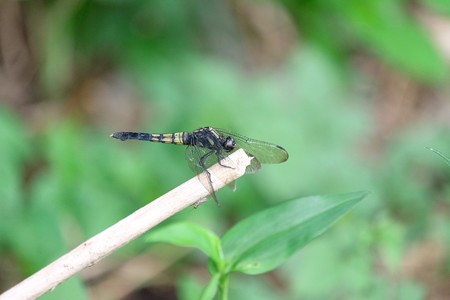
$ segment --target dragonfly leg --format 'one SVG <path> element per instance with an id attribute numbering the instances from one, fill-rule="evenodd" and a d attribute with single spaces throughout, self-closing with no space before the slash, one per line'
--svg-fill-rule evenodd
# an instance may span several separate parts
<path id="1" fill-rule="evenodd" d="M 199 162 L 199 166 L 204 170 L 209 173 L 207 170 L 206 165 L 205 167 L 205 162 L 208 157 L 212 154 L 213 154 L 213 151 L 211 151 L 207 153 L 200 158 Z"/>
<path id="2" fill-rule="evenodd" d="M 208 185 L 210 194 L 218 206 L 220 206 L 220 205 L 214 191 L 214 189 L 212 185 L 212 178 L 210 173 L 207 169 L 205 165 L 205 162 L 208 157 L 214 153 L 214 151 L 210 151 L 201 157 L 199 161 L 199 166 L 204 170 L 208 177 Z"/>
<path id="3" fill-rule="evenodd" d="M 218 160 L 218 164 L 223 167 L 234 169 L 232 166 L 230 166 L 222 164 L 222 160 L 224 160 L 228 157 L 221 155 L 221 153 L 220 152 L 216 152 L 216 155 Z"/>

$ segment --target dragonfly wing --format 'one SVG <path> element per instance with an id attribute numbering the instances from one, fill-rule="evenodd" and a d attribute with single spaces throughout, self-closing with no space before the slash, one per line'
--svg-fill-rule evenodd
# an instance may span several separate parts
<path id="1" fill-rule="evenodd" d="M 256 158 L 258 162 L 252 162 L 256 159 L 253 159 L 251 164 L 249 168 L 253 170 L 258 170 L 261 164 L 274 164 L 283 162 L 288 159 L 288 153 L 283 147 L 270 143 L 253 139 L 237 134 L 233 133 L 220 129 L 219 131 L 226 136 L 230 136 L 234 138 L 238 148 L 242 148 L 246 153 Z"/>
<path id="2" fill-rule="evenodd" d="M 249 166 L 246 167 L 246 173 L 248 174 L 252 174 L 257 172 L 260 171 L 261 167 L 261 163 L 259 161 L 256 157 L 252 157 L 251 161 Z"/>
<path id="3" fill-rule="evenodd" d="M 204 153 L 195 147 L 191 146 L 187 146 L 185 154 L 186 161 L 187 161 L 190 168 L 195 174 L 198 174 L 204 171 L 199 164 L 200 160 L 200 159 L 205 153 Z"/>
<path id="4" fill-rule="evenodd" d="M 236 181 L 233 181 L 228 184 L 227 185 L 228 189 L 229 188 L 234 192 L 236 189 Z"/>
<path id="5" fill-rule="evenodd" d="M 206 170 L 217 161 L 216 155 L 208 149 L 191 146 L 186 148 L 185 156 L 189 166 L 194 173 L 197 174 L 199 180 L 206 189 L 215 202 L 219 205 L 212 183 L 211 174 Z M 197 203 L 194 207 L 198 207 Z"/>

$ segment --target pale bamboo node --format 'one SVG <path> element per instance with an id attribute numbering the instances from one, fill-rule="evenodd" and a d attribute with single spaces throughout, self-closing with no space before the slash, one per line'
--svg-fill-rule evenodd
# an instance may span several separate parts
<path id="1" fill-rule="evenodd" d="M 16 300 L 25 299 L 34 299 L 53 289 L 59 284 L 85 268 L 94 265 L 100 260 L 144 233 L 150 229 L 181 210 L 196 203 L 207 196 L 208 192 L 196 176 L 148 204 L 80 245 L 68 253 L 64 255 L 10 289 L 0 295 L 0 300 L 12 299 Z M 240 149 L 228 156 L 227 165 L 232 161 L 235 165 L 228 167 L 223 167 L 217 164 L 208 169 L 211 174 L 214 191 L 218 190 L 243 175 L 251 159 L 244 150 Z"/>

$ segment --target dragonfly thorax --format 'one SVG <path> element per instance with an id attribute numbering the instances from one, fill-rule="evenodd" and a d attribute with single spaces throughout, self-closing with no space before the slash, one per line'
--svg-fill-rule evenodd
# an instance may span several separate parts
<path id="1" fill-rule="evenodd" d="M 211 149 L 212 150 L 218 152 L 222 151 L 229 152 L 235 149 L 236 143 L 233 137 L 228 135 L 224 135 L 215 129 L 211 127 L 205 127 L 196 130 L 191 134 L 187 137 L 186 144 L 203 148 Z"/>

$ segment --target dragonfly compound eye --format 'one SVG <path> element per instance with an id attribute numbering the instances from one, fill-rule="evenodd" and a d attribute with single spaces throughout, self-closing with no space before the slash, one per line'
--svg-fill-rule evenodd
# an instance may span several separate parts
<path id="1" fill-rule="evenodd" d="M 234 139 L 232 137 L 228 136 L 225 141 L 224 146 L 224 147 L 227 152 L 231 151 L 236 147 L 236 143 Z"/>

